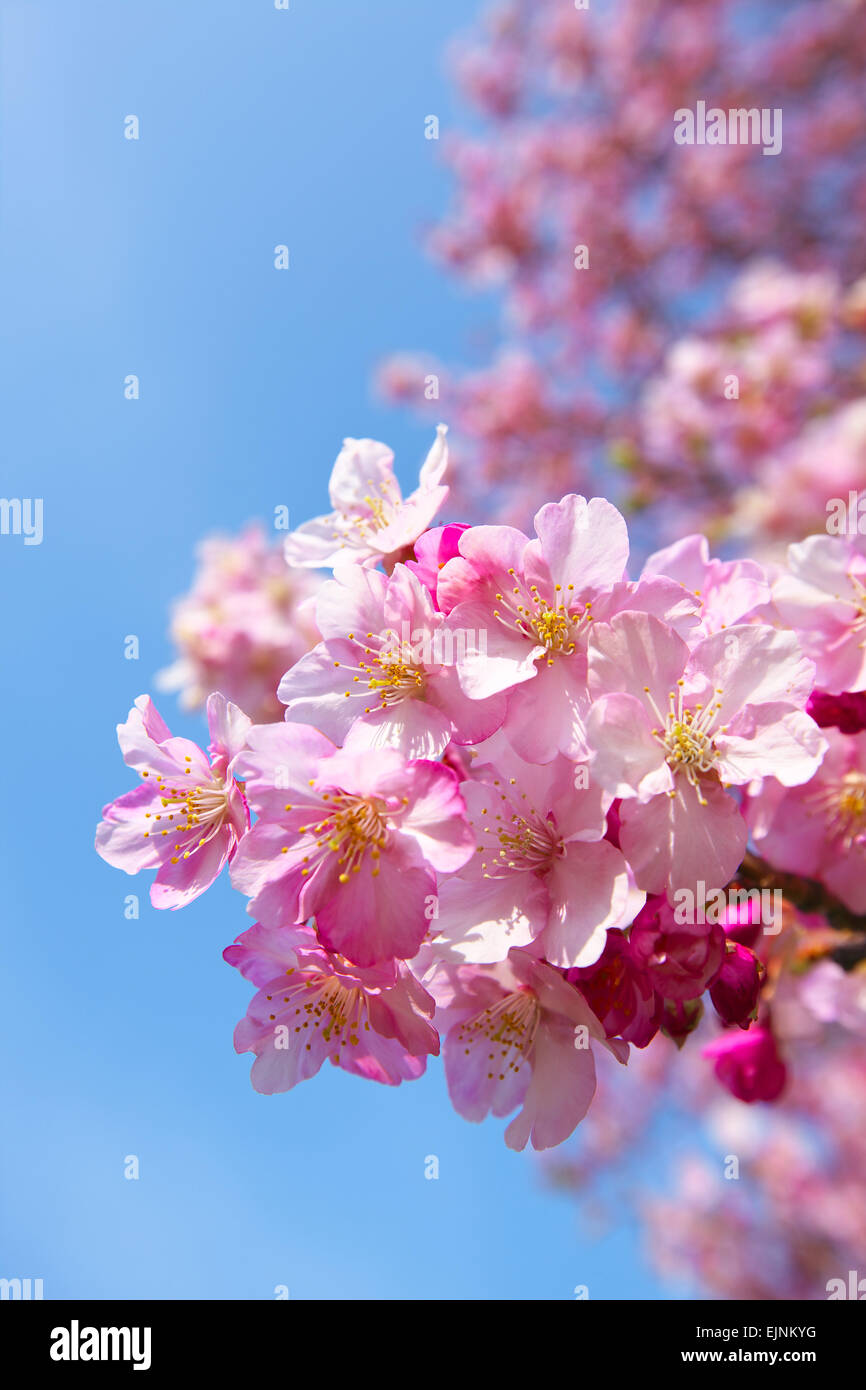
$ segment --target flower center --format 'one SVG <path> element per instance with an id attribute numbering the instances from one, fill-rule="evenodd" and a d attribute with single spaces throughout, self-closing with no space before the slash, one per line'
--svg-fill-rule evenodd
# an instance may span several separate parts
<path id="1" fill-rule="evenodd" d="M 354 671 L 351 684 L 358 686 L 366 682 L 367 687 L 378 700 L 377 709 L 391 708 L 408 698 L 425 696 L 427 675 L 424 663 L 425 654 L 422 649 L 419 657 L 418 649 L 410 642 L 396 640 L 393 633 L 378 634 L 370 632 L 363 641 L 350 632 L 349 639 L 359 644 L 368 660 L 359 660 L 357 667 L 337 661 L 334 667 L 341 667 L 348 674 Z M 364 709 L 365 714 L 374 713 L 374 705 Z M 351 688 L 343 692 L 347 698 L 352 694 Z"/>
<path id="2" fill-rule="evenodd" d="M 378 482 L 372 479 L 366 480 L 369 491 L 363 498 L 365 512 L 339 512 L 338 518 L 343 531 L 334 531 L 334 539 L 345 539 L 345 531 L 356 532 L 363 543 L 367 540 L 369 533 L 375 534 L 390 525 L 398 509 L 399 497 L 390 494 L 395 480 L 386 477 Z"/>
<path id="3" fill-rule="evenodd" d="M 683 683 L 680 679 L 677 690 L 669 692 L 669 709 L 663 716 L 650 693 L 649 687 L 643 687 L 653 710 L 662 726 L 651 731 L 664 750 L 665 759 L 674 774 L 681 774 L 697 792 L 700 804 L 707 804 L 701 790 L 701 779 L 718 773 L 719 755 L 713 737 L 715 733 L 724 732 L 724 726 L 714 727 L 722 702 L 712 701 L 707 705 L 697 704 L 693 709 L 683 707 Z M 722 688 L 716 688 L 716 695 L 722 694 Z M 675 789 L 668 794 L 676 795 Z"/>
<path id="4" fill-rule="evenodd" d="M 343 792 L 334 792 L 322 797 L 331 804 L 328 814 L 311 830 L 317 837 L 317 846 L 337 855 L 340 868 L 339 883 L 346 884 L 352 872 L 358 874 L 369 850 L 372 877 L 379 875 L 378 860 L 387 840 L 387 808 L 381 798 L 359 796 Z"/>
<path id="5" fill-rule="evenodd" d="M 821 814 L 826 818 L 829 838 L 840 840 L 845 851 L 850 851 L 866 834 L 866 774 L 854 771 L 847 774 L 840 780 L 809 796 L 807 800 Z"/>
<path id="6" fill-rule="evenodd" d="M 676 769 L 684 768 L 702 772 L 710 771 L 714 768 L 716 755 L 712 738 L 698 723 L 700 715 L 686 709 L 682 718 L 670 718 L 662 738 L 668 763 Z"/>
<path id="7" fill-rule="evenodd" d="M 285 987 L 287 992 L 281 997 L 284 1004 L 295 1003 L 293 1033 L 300 1034 L 310 1028 L 321 1029 L 321 1036 L 327 1044 L 333 1039 L 338 1050 L 333 1060 L 338 1058 L 340 1046 L 359 1046 L 361 1030 L 369 1031 L 370 1025 L 367 1013 L 367 997 L 364 989 L 347 986 L 335 977 L 320 971 L 305 974 Z M 285 973 L 292 976 L 297 973 L 293 967 Z M 270 1014 L 271 1020 L 276 1022 L 277 1014 Z M 267 1000 L 273 1000 L 276 996 L 268 993 Z M 306 1050 L 311 1050 L 311 1043 L 306 1042 Z"/>
<path id="8" fill-rule="evenodd" d="M 163 812 L 145 812 L 145 819 L 151 823 L 143 833 L 145 838 L 201 832 L 196 839 L 175 843 L 174 848 L 177 853 L 171 859 L 171 864 L 177 864 L 181 858 L 187 859 L 211 840 L 219 831 L 229 815 L 228 789 L 221 779 L 213 776 L 210 782 L 186 786 L 169 786 L 161 775 L 147 770 L 142 772 L 142 777 L 156 777 Z M 191 768 L 187 768 L 184 773 L 191 776 Z M 186 762 L 192 762 L 188 756 Z"/>
<path id="9" fill-rule="evenodd" d="M 548 866 L 553 858 L 563 856 L 563 847 L 552 826 L 536 817 L 529 819 L 514 814 L 510 825 L 497 828 L 499 848 L 491 864 L 482 866 L 489 876 L 497 877 L 513 871 L 529 871 L 541 869 Z"/>
<path id="10" fill-rule="evenodd" d="M 426 674 L 423 668 L 415 665 L 403 655 L 383 654 L 374 658 L 374 665 L 361 667 L 369 672 L 368 688 L 378 693 L 381 707 L 391 707 L 412 696 L 423 695 L 426 684 Z"/>
<path id="11" fill-rule="evenodd" d="M 550 866 L 553 860 L 564 856 L 565 848 L 552 820 L 542 817 L 529 803 L 524 811 L 513 810 L 506 794 L 499 790 L 497 794 L 505 811 L 493 811 L 492 821 L 485 819 L 482 834 L 495 837 L 497 844 L 492 841 L 478 846 L 479 851 L 488 857 L 481 862 L 484 875 L 493 878 L 505 877 L 508 873 L 542 871 Z M 485 806 L 480 813 L 486 819 L 491 813 Z M 509 779 L 510 785 L 516 788 L 516 779 Z M 497 779 L 492 785 L 498 789 L 501 784 Z M 521 799 L 525 799 L 525 793 L 521 793 Z"/>
<path id="12" fill-rule="evenodd" d="M 469 1019 L 460 1026 L 457 1036 L 457 1044 L 463 1046 L 465 1055 L 469 1055 L 473 1048 L 487 1046 L 488 1050 L 488 1061 L 492 1066 L 487 1073 L 487 1079 L 505 1080 L 509 1071 L 518 1072 L 522 1064 L 530 1055 L 541 1016 L 541 1009 L 536 995 L 520 989 L 505 996 L 495 1004 Z"/>
<path id="13" fill-rule="evenodd" d="M 565 652 L 570 655 L 576 646 L 572 635 L 573 625 L 571 618 L 564 605 L 558 605 L 553 609 L 542 599 L 536 614 L 530 621 L 529 625 L 541 644 L 551 652 Z"/>
<path id="14" fill-rule="evenodd" d="M 523 580 L 517 580 L 516 571 L 511 567 L 507 574 L 516 581 L 509 593 L 496 593 L 496 602 L 502 606 L 493 610 L 493 615 L 502 625 L 517 631 L 533 643 L 545 647 L 548 665 L 553 665 L 556 656 L 570 656 L 575 652 L 583 629 L 592 621 L 591 602 L 587 602 L 582 610 L 568 605 L 574 604 L 574 584 L 569 584 L 565 589 L 566 601 L 559 597 L 563 592 L 562 584 L 555 584 L 556 602 L 550 603 L 539 595 L 537 584 L 526 586 Z"/>

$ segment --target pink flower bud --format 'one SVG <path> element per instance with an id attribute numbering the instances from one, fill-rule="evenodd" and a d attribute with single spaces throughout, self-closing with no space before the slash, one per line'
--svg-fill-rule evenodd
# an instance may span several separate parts
<path id="1" fill-rule="evenodd" d="M 737 1024 L 743 1028 L 748 1028 L 750 1019 L 755 1015 L 758 1000 L 765 975 L 764 967 L 751 950 L 738 942 L 729 940 L 726 945 L 726 953 L 720 970 L 710 988 L 710 997 L 717 1012 L 725 1024 Z"/>
<path id="2" fill-rule="evenodd" d="M 744 1032 L 729 1032 L 703 1050 L 703 1055 L 713 1059 L 716 1078 L 737 1098 L 748 1103 L 759 1100 L 774 1101 L 783 1090 L 787 1077 L 786 1068 L 779 1055 L 772 1033 L 767 1026 L 755 1026 Z"/>
<path id="3" fill-rule="evenodd" d="M 681 1000 L 698 998 L 717 973 L 722 963 L 725 944 L 724 932 L 717 923 L 693 924 L 675 922 L 674 910 L 663 897 L 650 897 L 630 930 L 630 946 L 636 965 L 643 970 L 657 992 L 666 999 Z"/>

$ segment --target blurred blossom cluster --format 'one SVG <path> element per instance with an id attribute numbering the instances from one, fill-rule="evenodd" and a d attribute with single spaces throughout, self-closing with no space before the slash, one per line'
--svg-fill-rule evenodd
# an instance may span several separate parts
<path id="1" fill-rule="evenodd" d="M 768 1117 L 715 1103 L 706 1106 L 705 1123 L 718 1157 L 714 1162 L 696 1152 L 678 1163 L 668 1195 L 645 1196 L 643 1206 L 651 1255 L 662 1273 L 675 1278 L 688 1269 L 713 1296 L 731 1299 L 793 1300 L 848 1296 L 849 1270 L 862 1270 L 862 1254 L 866 1241 L 866 1209 L 863 1202 L 864 1137 L 866 1133 L 866 1084 L 861 1023 L 859 1037 L 839 1031 L 816 1051 L 814 1045 L 802 1047 L 795 1079 L 785 1102 Z M 725 1156 L 738 1159 L 736 1176 L 725 1176 Z"/>
<path id="2" fill-rule="evenodd" d="M 467 513 L 498 494 L 502 515 L 525 523 L 538 481 L 554 494 L 569 486 L 616 496 L 626 508 L 650 511 L 649 526 L 670 537 L 697 526 L 711 534 L 798 540 L 816 528 L 821 501 L 807 476 L 815 447 L 827 452 L 840 487 L 866 485 L 854 404 L 864 395 L 866 303 L 866 107 L 862 99 L 866 10 L 861 0 L 807 0 L 619 0 L 581 10 L 555 0 L 508 0 L 492 7 L 477 36 L 455 51 L 456 80 L 483 120 L 471 133 L 446 132 L 442 143 L 456 182 L 453 209 L 428 238 L 432 255 L 469 284 L 498 291 L 502 309 L 496 362 L 480 370 L 456 371 L 407 353 L 382 366 L 379 385 L 391 399 L 424 409 L 431 373 L 439 380 L 437 409 L 450 419 L 462 468 L 455 491 Z M 751 144 L 679 145 L 673 139 L 674 113 L 702 101 L 725 110 L 778 109 L 784 117 L 783 151 L 770 160 Z M 803 489 L 792 497 L 784 482 L 790 472 Z"/>
<path id="3" fill-rule="evenodd" d="M 258 719 L 276 718 L 281 713 L 275 690 L 283 670 L 318 640 L 313 611 L 318 582 L 309 572 L 288 569 L 280 542 L 270 542 L 260 525 L 249 526 L 236 537 L 213 536 L 198 546 L 198 567 L 190 592 L 174 604 L 170 633 L 178 652 L 177 660 L 157 677 L 158 688 L 178 691 L 184 709 L 202 708 L 210 692 L 217 689 Z"/>
<path id="4" fill-rule="evenodd" d="M 789 539 L 806 535 L 826 518 L 826 499 L 859 491 L 866 482 L 866 327 L 862 306 L 866 278 L 845 292 L 832 273 L 793 273 L 770 259 L 754 263 L 734 280 L 714 330 L 677 339 L 667 350 L 661 369 L 644 384 L 629 433 L 618 444 L 639 480 L 645 504 L 674 497 L 673 516 L 695 516 L 710 534 L 733 539 L 770 555 Z"/>

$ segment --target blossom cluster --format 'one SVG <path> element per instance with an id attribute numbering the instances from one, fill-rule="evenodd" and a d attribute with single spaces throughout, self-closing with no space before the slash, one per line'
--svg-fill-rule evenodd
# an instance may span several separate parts
<path id="1" fill-rule="evenodd" d="M 287 574 L 328 566 L 315 600 L 316 644 L 283 669 L 274 690 L 285 717 L 262 722 L 218 691 L 208 697 L 209 748 L 172 736 L 149 697 L 141 696 L 118 733 L 123 755 L 142 783 L 106 807 L 95 843 L 104 860 L 131 873 L 154 868 L 153 906 L 176 909 L 200 896 L 226 867 L 254 922 L 223 954 L 257 990 L 235 1033 L 235 1048 L 254 1053 L 252 1084 L 263 1093 L 284 1092 L 328 1062 L 389 1085 L 416 1078 L 442 1049 L 451 1102 L 466 1119 L 513 1115 L 505 1136 L 510 1147 L 550 1148 L 567 1138 L 587 1111 L 596 1088 L 595 1050 L 623 1063 L 661 1031 L 682 1046 L 710 1000 L 718 1034 L 706 1049 L 720 1081 L 742 1100 L 774 1099 L 787 1082 L 773 1000 L 788 930 L 750 889 L 744 870 L 751 842 L 771 865 L 808 872 L 846 911 L 862 912 L 866 826 L 866 718 L 857 720 L 865 683 L 866 541 L 823 534 L 792 548 L 789 567 L 768 572 L 755 561 L 713 559 L 705 536 L 691 535 L 656 553 L 630 578 L 627 522 L 609 501 L 569 493 L 537 510 L 532 536 L 505 525 L 434 524 L 448 496 L 446 429 L 441 425 L 414 492 L 404 498 L 386 445 L 347 439 L 330 476 L 331 511 L 287 536 Z"/>
<path id="2" fill-rule="evenodd" d="M 729 1297 L 818 1298 L 861 1258 L 864 1235 L 853 1214 L 864 1209 L 863 1149 L 866 928 L 859 894 L 864 826 L 859 738 L 866 726 L 859 662 L 859 553 L 842 538 L 866 529 L 866 244 L 857 229 L 866 205 L 866 108 L 862 100 L 864 0 L 620 0 L 574 8 L 557 0 L 497 0 L 456 55 L 456 79 L 481 116 L 463 131 L 443 130 L 442 150 L 455 175 L 452 209 L 430 238 L 432 252 L 451 274 L 496 292 L 503 311 L 481 368 L 447 367 L 420 353 L 392 358 L 379 373 L 387 396 L 405 405 L 448 413 L 463 474 L 452 497 L 467 518 L 527 524 L 539 493 L 601 492 L 628 512 L 634 555 L 696 531 L 763 561 L 776 602 L 749 616 L 794 629 L 819 672 L 807 706 L 829 745 L 816 775 L 793 788 L 768 778 L 740 794 L 751 842 L 736 882 L 782 896 L 780 931 L 722 914 L 727 941 L 751 949 L 764 969 L 755 1023 L 716 1031 L 709 1015 L 682 1055 L 660 1043 L 633 1053 L 629 1068 L 610 1070 L 571 1162 L 577 1192 L 591 1191 L 593 1218 L 605 1196 L 591 1180 L 637 1152 L 642 1162 L 628 1184 L 652 1247 L 681 1276 L 684 1263 L 709 1292 Z M 774 1100 L 772 1107 L 738 1106 L 736 1138 L 714 1139 L 719 1164 L 694 1166 L 662 1205 L 645 1176 L 669 1165 L 670 1132 L 652 1158 L 653 1117 L 686 1100 L 689 1140 L 719 1089 L 708 1087 L 699 1036 L 709 1036 L 716 1076 L 737 1098 Z M 677 145 L 673 113 L 701 101 L 725 108 L 775 108 L 784 115 L 784 153 L 776 160 L 742 145 Z M 609 930 L 606 952 L 622 1000 L 636 999 L 629 962 L 633 929 Z M 718 1176 L 731 1149 L 744 1155 L 742 1184 Z M 742 1132 L 759 1114 L 762 1126 L 757 1157 Z M 652 991 L 643 986 L 644 1027 L 655 1027 Z M 607 1019 L 605 997 L 597 990 L 593 1007 Z M 684 1000 L 682 1022 L 700 1011 Z"/>
<path id="3" fill-rule="evenodd" d="M 317 576 L 286 566 L 283 545 L 270 543 L 260 525 L 249 525 L 236 537 L 210 536 L 198 548 L 198 568 L 190 591 L 173 606 L 170 632 L 178 652 L 177 659 L 156 677 L 159 689 L 178 692 L 185 709 L 201 709 L 212 691 L 219 690 L 258 720 L 276 719 L 282 714 L 275 688 L 283 671 L 317 641 L 313 607 L 318 586 Z"/>

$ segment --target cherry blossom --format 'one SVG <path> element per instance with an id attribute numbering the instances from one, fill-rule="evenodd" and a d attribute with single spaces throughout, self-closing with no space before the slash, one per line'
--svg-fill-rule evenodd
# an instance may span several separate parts
<path id="1" fill-rule="evenodd" d="M 823 881 L 833 893 L 856 914 L 866 913 L 866 732 L 850 736 L 829 728 L 824 731 L 828 747 L 820 767 L 805 785 L 783 789 L 770 782 L 749 801 L 748 815 L 759 850 L 774 866 Z"/>
<path id="2" fill-rule="evenodd" d="M 566 1140 L 587 1111 L 595 1091 L 596 1073 L 591 1042 L 599 1043 L 624 1064 L 629 1046 L 619 1040 L 610 1040 L 578 990 L 550 966 L 515 948 L 506 961 L 494 966 L 444 966 L 428 985 L 441 1011 L 441 1025 L 446 1031 L 444 1054 L 449 1093 L 456 1109 L 465 1119 L 480 1121 L 489 1113 L 502 1117 L 521 1107 L 506 1129 L 507 1146 L 520 1151 L 530 1140 L 534 1149 L 545 1149 Z"/>
<path id="3" fill-rule="evenodd" d="M 236 1052 L 255 1052 L 251 1079 L 255 1090 L 266 1095 L 284 1091 L 316 1074 L 325 1061 L 361 1077 L 393 1086 L 424 1073 L 427 1055 L 439 1055 L 439 1037 L 430 1022 L 435 1004 L 404 964 L 378 965 L 364 969 L 320 948 L 312 931 L 306 930 L 306 940 L 282 929 L 254 924 L 223 952 L 224 958 L 259 987 L 234 1035 Z"/>
<path id="4" fill-rule="evenodd" d="M 108 863 L 131 874 L 150 868 L 159 869 L 150 891 L 153 907 L 178 909 L 202 894 L 234 857 L 250 823 L 246 801 L 234 775 L 237 757 L 243 747 L 251 721 L 220 694 L 212 694 L 207 700 L 207 716 L 211 736 L 210 757 L 188 739 L 172 736 L 148 695 L 138 697 L 125 724 L 118 725 L 117 734 L 125 762 L 142 776 L 141 785 L 105 806 L 96 835 L 96 850 Z"/>
<path id="5" fill-rule="evenodd" d="M 788 572 L 780 574 L 773 586 L 773 601 L 782 619 L 798 633 L 804 649 L 816 663 L 816 683 L 830 693 L 855 692 L 866 689 L 866 538 L 858 535 L 847 540 L 827 535 L 814 535 L 788 549 Z"/>
<path id="6" fill-rule="evenodd" d="M 448 768 L 428 760 L 407 761 L 394 749 L 338 748 L 318 730 L 297 724 L 255 726 L 248 732 L 246 749 L 237 764 L 250 806 L 258 817 L 232 866 L 232 884 L 252 899 L 247 910 L 267 926 L 293 926 L 315 916 L 320 944 L 362 966 L 415 955 L 430 925 L 424 908 L 437 894 L 436 872 L 452 872 L 463 866 L 475 848 L 456 777 Z"/>
<path id="7" fill-rule="evenodd" d="M 340 744 L 354 727 L 356 746 L 364 736 L 372 747 L 394 747 L 408 758 L 440 757 L 452 739 L 458 744 L 474 743 L 489 737 L 504 721 L 506 705 L 502 695 L 474 701 L 463 693 L 457 675 L 455 653 L 466 636 L 447 627 L 445 617 L 436 609 L 429 591 L 408 567 L 397 564 L 389 576 L 361 566 L 342 566 L 321 590 L 317 606 L 317 622 L 325 641 L 296 663 L 284 676 L 277 691 L 290 721 L 310 723 Z"/>
<path id="8" fill-rule="evenodd" d="M 332 470 L 329 487 L 332 512 L 304 524 L 285 539 L 285 555 L 291 566 L 328 567 L 348 558 L 363 563 L 394 560 L 426 530 L 448 496 L 448 489 L 441 481 L 447 469 L 448 453 L 445 441 L 446 427 L 440 424 L 435 442 L 421 467 L 418 488 L 404 500 L 393 466 L 394 455 L 386 445 L 369 439 L 346 439 Z"/>
<path id="9" fill-rule="evenodd" d="M 700 641 L 691 652 L 681 638 L 650 614 L 622 613 L 593 630 L 589 656 L 589 684 L 595 698 L 587 724 L 592 773 L 613 796 L 622 798 L 620 842 L 640 887 L 654 893 L 694 886 L 699 880 L 718 888 L 732 878 L 746 847 L 746 827 L 735 801 L 724 789 L 773 775 L 787 786 L 808 781 L 817 768 L 826 745 L 814 722 L 804 712 L 814 668 L 801 654 L 794 635 L 760 625 L 736 625 Z"/>
<path id="10" fill-rule="evenodd" d="M 502 749 L 495 765 L 476 767 L 460 786 L 477 840 L 477 851 L 465 868 L 442 885 L 434 949 L 443 955 L 485 964 L 504 960 L 512 947 L 528 947 L 532 942 L 550 963 L 563 968 L 590 964 L 604 949 L 607 930 L 631 922 L 644 897 L 634 890 L 623 855 L 605 839 L 607 801 L 598 787 L 576 786 L 574 765 L 562 757 L 545 766 L 534 766 Z"/>

